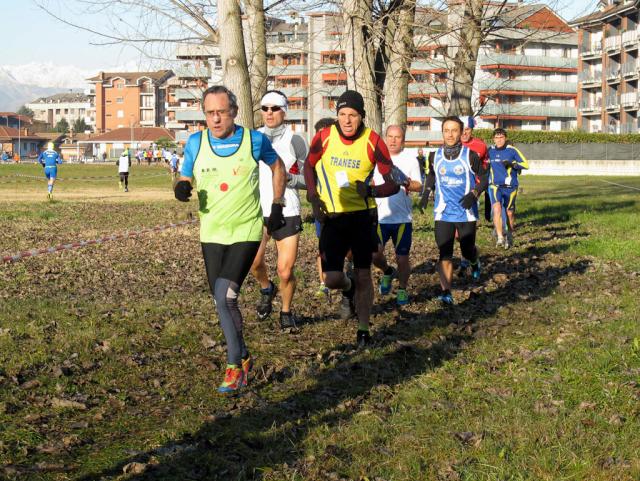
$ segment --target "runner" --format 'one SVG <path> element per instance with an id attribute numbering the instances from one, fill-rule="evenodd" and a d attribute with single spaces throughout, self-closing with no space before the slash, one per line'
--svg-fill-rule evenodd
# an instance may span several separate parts
<path id="1" fill-rule="evenodd" d="M 58 153 L 54 149 L 54 144 L 49 141 L 47 150 L 41 152 L 38 158 L 38 162 L 44 167 L 44 174 L 48 181 L 48 198 L 51 202 L 53 198 L 53 189 L 57 174 L 57 165 L 62 163 L 62 159 Z"/>
<path id="2" fill-rule="evenodd" d="M 470 259 L 473 279 L 479 279 L 481 270 L 478 250 L 475 244 L 477 213 L 473 208 L 480 194 L 487 188 L 487 171 L 478 155 L 467 147 L 463 146 L 461 142 L 463 123 L 458 117 L 448 117 L 443 120 L 442 127 L 444 145 L 429 156 L 429 172 L 426 183 L 429 189 L 435 189 L 434 207 L 435 237 L 439 250 L 439 273 L 442 292 L 437 298 L 446 305 L 454 304 L 451 289 L 453 270 L 452 258 L 456 229 L 459 234 L 459 242 L 463 257 Z"/>
<path id="3" fill-rule="evenodd" d="M 119 158 L 118 162 L 119 184 L 120 189 L 123 189 L 124 185 L 124 192 L 128 192 L 128 184 L 129 170 L 131 166 L 131 160 L 128 154 L 128 150 L 124 150 Z"/>
<path id="4" fill-rule="evenodd" d="M 177 177 L 179 169 L 179 159 L 175 150 L 173 152 L 170 159 L 170 166 L 172 178 L 174 181 L 176 177 Z"/>
<path id="5" fill-rule="evenodd" d="M 491 201 L 493 216 L 493 220 L 497 235 L 496 246 L 508 249 L 513 246 L 513 234 L 515 227 L 515 218 L 516 200 L 518 189 L 518 174 L 524 169 L 529 169 L 528 162 L 524 155 L 515 147 L 507 144 L 507 133 L 503 128 L 494 129 L 493 136 L 494 145 L 489 150 L 490 165 L 489 184 L 489 194 Z M 504 207 L 507 215 L 508 232 L 504 237 L 502 211 Z"/>
<path id="6" fill-rule="evenodd" d="M 244 128 L 234 123 L 238 110 L 237 97 L 224 86 L 213 86 L 204 91 L 202 102 L 207 126 L 206 130 L 192 134 L 187 141 L 181 175 L 174 188 L 176 199 L 187 202 L 191 195 L 193 179 L 197 183 L 200 217 L 200 237 L 205 265 L 210 288 L 227 345 L 227 367 L 224 379 L 217 391 L 224 393 L 233 392 L 246 385 L 253 360 L 243 339 L 243 319 L 237 303 L 240 289 L 258 250 L 262 235 L 263 221 L 260 205 L 258 159 L 272 168 L 274 201 L 267 225 L 268 232 L 277 231 L 284 223 L 283 211 L 285 180 L 284 166 L 264 134 Z"/>
<path id="7" fill-rule="evenodd" d="M 411 269 L 409 255 L 412 239 L 412 202 L 409 192 L 418 192 L 422 190 L 421 174 L 418 159 L 411 153 L 404 150 L 405 133 L 402 127 L 395 125 L 390 125 L 386 130 L 385 139 L 395 168 L 399 169 L 402 175 L 396 181 L 402 184 L 402 188 L 395 194 L 389 197 L 376 199 L 378 215 L 378 228 L 377 232 L 379 244 L 378 250 L 373 256 L 373 264 L 383 272 L 379 286 L 379 294 L 386 295 L 391 291 L 392 279 L 397 276 L 399 285 L 396 295 L 396 301 L 398 305 L 406 305 L 409 301 L 407 287 Z M 385 244 L 390 238 L 393 242 L 396 254 L 397 270 L 388 265 L 384 252 Z M 382 183 L 383 179 L 376 167 L 373 179 L 375 184 Z"/>
<path id="8" fill-rule="evenodd" d="M 322 270 L 321 257 L 319 251 L 316 257 L 316 265 L 320 283 L 318 288 L 315 293 L 316 297 L 325 297 L 330 298 L 330 291 L 328 287 L 326 287 Z M 335 123 L 335 119 L 331 118 L 322 118 L 315 123 L 314 127 L 315 135 L 324 128 L 329 127 Z M 314 221 L 316 236 L 319 240 L 321 231 L 321 225 L 318 219 L 314 219 Z"/>
<path id="9" fill-rule="evenodd" d="M 282 302 L 282 308 L 280 314 L 280 325 L 282 329 L 296 328 L 296 319 L 291 307 L 296 285 L 294 266 L 297 256 L 300 232 L 302 231 L 302 219 L 300 213 L 300 200 L 295 187 L 304 187 L 301 168 L 309 152 L 308 144 L 302 136 L 293 132 L 284 122 L 286 118 L 288 102 L 287 98 L 281 91 L 274 90 L 266 92 L 261 101 L 261 110 L 264 126 L 259 130 L 269 139 L 279 158 L 283 161 L 287 173 L 288 183 L 284 195 L 284 205 L 283 212 L 285 223 L 284 227 L 267 233 L 266 225 L 270 216 L 273 197 L 273 188 L 271 170 L 264 164 L 260 164 L 260 197 L 265 226 L 260 247 L 251 268 L 252 273 L 261 286 L 261 298 L 257 308 L 258 317 L 263 320 L 269 316 L 272 310 L 272 302 L 278 289 L 270 279 L 265 259 L 266 246 L 271 237 L 275 240 L 277 255 L 277 271 Z"/>
<path id="10" fill-rule="evenodd" d="M 327 288 L 343 290 L 340 317 L 347 319 L 357 314 L 358 326 L 356 340 L 359 347 L 365 347 L 370 341 L 369 320 L 373 297 L 371 271 L 372 253 L 377 250 L 376 230 L 377 220 L 374 197 L 389 196 L 397 192 L 399 187 L 391 178 L 392 162 L 386 145 L 378 135 L 363 124 L 365 114 L 363 97 L 358 93 L 348 89 L 339 98 L 337 104 L 337 122 L 330 127 L 324 128 L 314 136 L 304 172 L 308 193 L 315 217 L 323 224 L 319 241 L 322 266 Z M 345 256 L 352 249 L 355 277 L 348 276 L 343 272 Z M 382 185 L 372 186 L 368 184 L 376 165 L 385 181 Z"/>

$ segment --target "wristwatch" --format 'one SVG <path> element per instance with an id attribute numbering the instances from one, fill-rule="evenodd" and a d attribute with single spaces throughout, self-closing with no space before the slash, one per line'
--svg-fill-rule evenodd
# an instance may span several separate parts
<path id="1" fill-rule="evenodd" d="M 274 198 L 272 202 L 273 204 L 277 204 L 283 206 L 283 208 L 286 204 L 285 199 L 284 197 L 277 197 L 279 198 Z"/>

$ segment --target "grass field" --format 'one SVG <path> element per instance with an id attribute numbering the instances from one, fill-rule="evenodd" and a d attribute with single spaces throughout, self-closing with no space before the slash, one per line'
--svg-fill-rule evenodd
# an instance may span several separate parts
<path id="1" fill-rule="evenodd" d="M 640 178 L 522 177 L 516 247 L 508 251 L 494 248 L 486 223 L 478 229 L 484 269 L 480 283 L 464 278 L 454 281 L 455 307 L 444 310 L 434 298 L 438 290 L 432 216 L 415 213 L 411 305 L 397 310 L 393 297 L 376 296 L 373 320 L 374 346 L 364 351 L 355 350 L 355 324 L 336 319 L 337 295 L 331 302 L 313 297 L 317 282 L 314 265 L 316 245 L 312 224 L 305 224 L 297 269 L 298 293 L 294 308 L 303 322 L 298 332 L 281 333 L 276 318 L 260 323 L 253 308 L 259 292 L 251 276 L 243 287 L 241 302 L 245 319 L 245 336 L 257 363 L 249 389 L 239 397 L 220 397 L 216 392 L 224 366 L 224 343 L 206 283 L 196 227 L 191 225 L 0 265 L 0 479 L 59 480 L 133 479 L 138 480 L 640 480 L 640 300 L 640 191 L 605 182 L 640 188 Z M 0 166 L 0 255 L 189 219 L 197 204 L 173 201 L 170 178 L 162 168 L 133 166 L 129 193 L 118 192 L 114 166 L 61 166 L 52 202 L 47 202 L 45 182 L 22 175 L 42 176 L 39 166 L 4 166 Z"/>

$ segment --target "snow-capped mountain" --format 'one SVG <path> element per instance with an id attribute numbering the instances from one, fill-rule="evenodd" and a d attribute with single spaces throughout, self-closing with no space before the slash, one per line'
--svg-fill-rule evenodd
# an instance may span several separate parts
<path id="1" fill-rule="evenodd" d="M 48 88 L 65 89 L 79 89 L 86 88 L 87 84 L 86 79 L 96 74 L 98 70 L 94 69 L 89 70 L 70 65 L 62 66 L 49 62 L 45 63 L 31 62 L 31 63 L 20 65 L 5 65 L 0 67 L 0 69 L 9 73 L 18 83 L 26 85 Z"/>
<path id="2" fill-rule="evenodd" d="M 46 87 L 42 87 L 31 85 L 26 85 L 19 82 L 8 72 L 0 67 L 0 111 L 16 111 L 22 105 L 43 96 L 53 95 L 66 89 Z"/>

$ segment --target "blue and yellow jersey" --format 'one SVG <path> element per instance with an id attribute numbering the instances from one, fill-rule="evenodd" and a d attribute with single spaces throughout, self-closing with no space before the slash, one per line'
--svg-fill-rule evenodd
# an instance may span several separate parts
<path id="1" fill-rule="evenodd" d="M 529 165 L 525 156 L 515 146 L 507 145 L 502 148 L 498 148 L 493 145 L 489 150 L 490 169 L 489 178 L 489 185 L 518 187 L 518 173 L 523 169 L 528 169 Z M 504 161 L 511 163 L 511 166 L 505 166 Z"/>
<path id="2" fill-rule="evenodd" d="M 38 158 L 39 163 L 46 168 L 56 167 L 57 165 L 62 163 L 62 160 L 59 154 L 54 150 L 46 150 L 41 152 Z"/>

